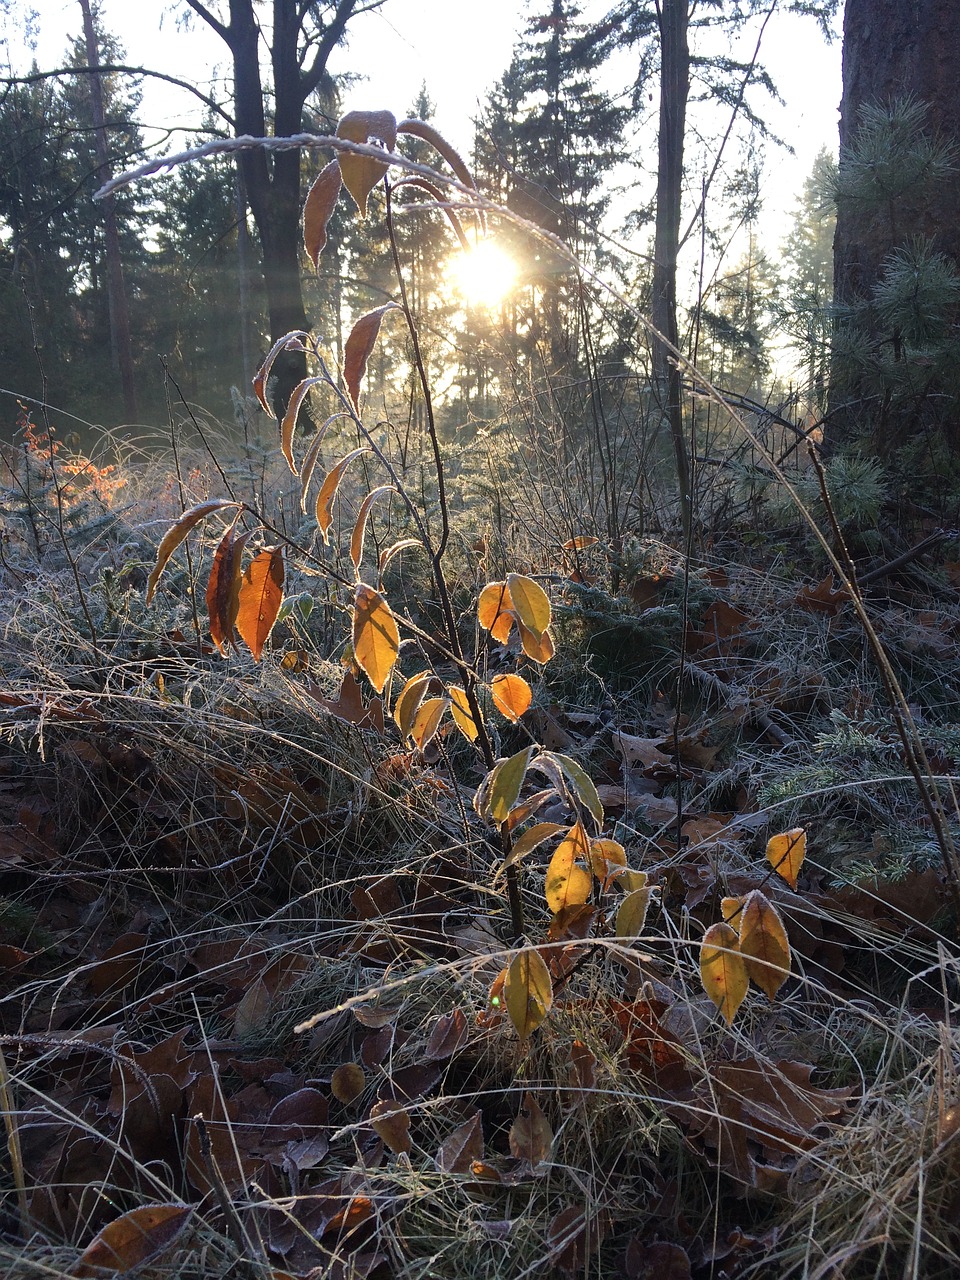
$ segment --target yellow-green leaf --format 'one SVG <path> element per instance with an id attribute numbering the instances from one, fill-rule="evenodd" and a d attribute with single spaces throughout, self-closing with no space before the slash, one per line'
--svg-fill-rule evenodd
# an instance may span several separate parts
<path id="1" fill-rule="evenodd" d="M 615 925 L 616 937 L 634 939 L 642 933 L 650 900 L 651 889 L 647 886 L 633 890 L 625 896 L 618 909 Z"/>
<path id="2" fill-rule="evenodd" d="M 397 698 L 394 706 L 393 717 L 400 731 L 401 738 L 405 742 L 410 733 L 416 713 L 424 697 L 432 676 L 432 672 L 424 671 L 410 677 L 406 682 Z"/>
<path id="3" fill-rule="evenodd" d="M 566 907 L 583 905 L 589 897 L 593 886 L 592 876 L 585 867 L 577 863 L 578 859 L 584 860 L 589 857 L 589 840 L 582 824 L 578 821 L 570 829 L 553 854 L 546 875 L 544 889 L 547 905 L 555 915 Z"/>
<path id="4" fill-rule="evenodd" d="M 354 111 L 343 116 L 337 124 L 337 136 L 348 141 L 363 143 L 374 141 L 381 143 L 391 152 L 396 144 L 397 129 L 395 117 L 388 111 Z M 340 151 L 338 159 L 343 182 L 357 206 L 361 216 L 365 216 L 368 196 L 387 171 L 388 164 L 371 157 Z"/>
<path id="5" fill-rule="evenodd" d="M 366 528 L 372 506 L 379 497 L 386 493 L 394 492 L 393 485 L 384 485 L 376 488 L 367 494 L 362 503 L 355 524 L 352 536 L 350 553 L 355 569 L 359 571 L 360 563 L 362 559 Z"/>
<path id="6" fill-rule="evenodd" d="M 516 723 L 530 706 L 532 701 L 532 692 L 528 683 L 521 677 L 514 674 L 501 674 L 494 677 L 491 683 L 491 693 L 494 704 L 503 716 Z"/>
<path id="7" fill-rule="evenodd" d="M 746 897 L 740 919 L 739 948 L 743 956 L 747 974 L 773 1002 L 779 989 L 789 976 L 791 965 L 790 946 L 783 923 L 775 907 L 760 890 L 753 890 Z"/>
<path id="8" fill-rule="evenodd" d="M 203 519 L 214 512 L 228 508 L 236 508 L 241 505 L 235 501 L 223 499 L 212 499 L 200 503 L 184 512 L 174 524 L 165 533 L 158 548 L 156 563 L 148 578 L 147 584 L 146 605 L 150 604 L 160 577 L 171 555 L 184 540 L 189 532 Z"/>
<path id="9" fill-rule="evenodd" d="M 375 346 L 383 317 L 387 312 L 399 309 L 396 303 L 390 302 L 372 310 L 356 321 L 344 345 L 343 374 L 349 397 L 355 411 L 359 414 L 359 393 L 369 357 Z"/>
<path id="10" fill-rule="evenodd" d="M 442 716 L 450 701 L 443 697 L 428 698 L 420 704 L 409 733 L 416 747 L 422 751 L 437 733 Z"/>
<path id="11" fill-rule="evenodd" d="M 521 1039 L 526 1040 L 543 1022 L 552 1005 L 552 984 L 548 968 L 536 950 L 529 948 L 518 953 L 508 968 L 504 992 L 507 1011 Z"/>
<path id="12" fill-rule="evenodd" d="M 350 452 L 333 467 L 323 480 L 316 502 L 316 518 L 324 543 L 329 543 L 328 531 L 332 523 L 332 508 L 340 484 L 344 474 L 351 461 L 368 450 L 363 446 Z"/>
<path id="13" fill-rule="evenodd" d="M 472 742 L 477 739 L 479 731 L 469 707 L 466 691 L 461 686 L 450 686 L 447 691 L 450 698 L 450 708 L 453 719 L 460 731 Z"/>
<path id="14" fill-rule="evenodd" d="M 512 614 L 513 604 L 506 582 L 490 582 L 483 588 L 478 599 L 477 610 L 478 623 L 484 629 L 490 632 L 494 639 L 501 643 L 506 643 L 514 620 Z"/>
<path id="15" fill-rule="evenodd" d="M 766 856 L 769 863 L 793 889 L 797 889 L 798 875 L 804 859 L 806 850 L 806 834 L 804 828 L 796 828 L 769 838 L 766 848 Z"/>
<path id="16" fill-rule="evenodd" d="M 276 621 L 283 600 L 284 563 L 282 550 L 276 547 L 263 549 L 248 565 L 240 585 L 235 627 L 251 652 L 255 660 L 259 661 L 265 644 Z"/>
<path id="17" fill-rule="evenodd" d="M 569 756 L 555 752 L 551 754 L 572 784 L 581 803 L 585 805 L 598 824 L 602 824 L 604 815 L 603 806 L 595 785 L 590 777 L 578 762 Z"/>
<path id="18" fill-rule="evenodd" d="M 551 622 L 551 606 L 549 598 L 541 586 L 533 579 L 524 575 L 508 574 L 507 585 L 519 621 L 539 640 Z"/>
<path id="19" fill-rule="evenodd" d="M 707 995 L 720 1011 L 728 1024 L 732 1025 L 735 1016 L 746 994 L 749 982 L 743 956 L 739 953 L 739 941 L 736 933 L 730 925 L 720 922 L 710 927 L 705 933 L 701 947 L 700 969 L 702 984 Z"/>
<path id="20" fill-rule="evenodd" d="M 305 249 L 313 264 L 314 268 L 318 270 L 318 261 L 327 240 L 326 229 L 341 190 L 342 178 L 339 161 L 335 158 L 322 170 L 308 191 L 303 210 L 303 229 Z"/>
<path id="21" fill-rule="evenodd" d="M 382 692 L 399 653 L 399 631 L 393 615 L 385 599 L 372 588 L 361 582 L 356 587 L 353 623 L 353 648 L 356 661 L 364 671 L 377 691 Z"/>
<path id="22" fill-rule="evenodd" d="M 506 821 L 510 810 L 517 801 L 534 747 L 530 745 L 508 758 L 499 762 L 489 776 L 486 805 L 492 820 L 498 824 Z"/>

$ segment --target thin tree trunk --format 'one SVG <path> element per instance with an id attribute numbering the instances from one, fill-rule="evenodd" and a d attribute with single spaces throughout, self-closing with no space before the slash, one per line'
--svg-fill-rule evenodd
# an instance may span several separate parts
<path id="1" fill-rule="evenodd" d="M 115 199 L 111 194 L 102 203 L 104 223 L 111 347 L 120 376 L 126 418 L 134 421 L 138 414 L 128 306 L 121 257 Z M 102 186 L 113 176 L 109 160 L 102 82 L 100 75 L 95 71 L 89 76 L 95 149 L 98 166 L 98 181 Z M 82 12 L 88 65 L 96 70 L 100 65 L 99 51 L 89 0 L 79 0 Z"/>

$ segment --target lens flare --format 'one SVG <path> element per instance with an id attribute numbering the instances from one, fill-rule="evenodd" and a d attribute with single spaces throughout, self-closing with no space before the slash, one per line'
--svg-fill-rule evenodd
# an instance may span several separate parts
<path id="1" fill-rule="evenodd" d="M 517 281 L 518 269 L 514 260 L 492 240 L 483 240 L 468 250 L 452 253 L 448 261 L 448 269 L 452 282 L 467 304 L 476 307 L 494 307 L 509 293 Z"/>

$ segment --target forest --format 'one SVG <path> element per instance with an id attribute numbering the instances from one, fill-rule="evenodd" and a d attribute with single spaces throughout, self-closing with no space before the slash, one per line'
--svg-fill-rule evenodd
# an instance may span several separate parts
<path id="1" fill-rule="evenodd" d="M 14 1280 L 571 1280 L 948 1280 L 960 1274 L 960 64 L 960 37 L 949 0 L 527 0 L 514 47 L 462 136 L 433 104 L 428 64 L 412 102 L 385 103 L 351 41 L 367 20 L 400 14 L 400 0 L 166 0 L 136 17 L 216 51 L 208 68 L 131 60 L 104 4 L 0 2 L 6 50 L 0 97 L 0 1272 Z M 793 22 L 843 46 L 838 138 L 827 137 L 780 228 L 765 201 L 786 153 L 779 86 L 765 54 Z M 151 118 L 158 88 L 191 105 L 169 128 Z"/>

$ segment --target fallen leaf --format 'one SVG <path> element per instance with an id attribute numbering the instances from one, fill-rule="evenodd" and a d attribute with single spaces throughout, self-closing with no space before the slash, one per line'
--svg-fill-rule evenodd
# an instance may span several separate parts
<path id="1" fill-rule="evenodd" d="M 484 1143 L 482 1132 L 481 1113 L 477 1110 L 471 1118 L 454 1130 L 442 1143 L 437 1153 L 436 1164 L 440 1172 L 460 1174 L 470 1172 L 473 1162 L 482 1160 Z"/>
<path id="2" fill-rule="evenodd" d="M 134 1209 L 106 1225 L 88 1245 L 70 1273 L 76 1278 L 103 1277 L 104 1273 L 125 1275 L 136 1268 L 156 1259 L 176 1242 L 193 1213 L 192 1207 L 176 1204 L 154 1204 Z"/>
<path id="3" fill-rule="evenodd" d="M 522 1112 L 514 1121 L 509 1132 L 509 1144 L 511 1153 L 515 1158 L 527 1161 L 532 1167 L 536 1167 L 547 1159 L 551 1151 L 554 1134 L 544 1114 L 530 1091 L 524 1093 Z"/>

